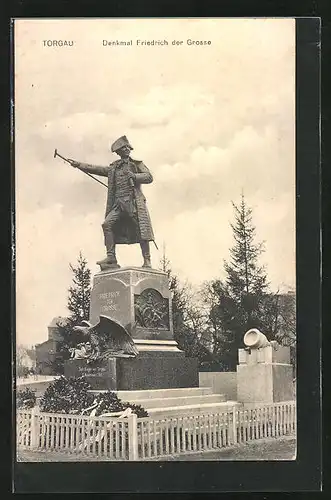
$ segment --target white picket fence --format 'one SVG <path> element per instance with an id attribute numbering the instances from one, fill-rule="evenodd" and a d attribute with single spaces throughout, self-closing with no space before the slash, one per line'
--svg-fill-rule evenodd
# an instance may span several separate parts
<path id="1" fill-rule="evenodd" d="M 158 418 L 149 417 L 139 418 L 133 413 L 126 418 L 93 417 L 42 413 L 36 409 L 28 410 L 18 410 L 17 415 L 17 447 L 22 449 L 51 451 L 55 450 L 113 460 L 151 460 L 171 456 L 209 451 L 264 438 L 276 438 L 288 435 L 294 435 L 296 431 L 296 406 L 294 400 L 248 409 L 240 409 L 236 406 L 229 411 L 176 417 Z"/>

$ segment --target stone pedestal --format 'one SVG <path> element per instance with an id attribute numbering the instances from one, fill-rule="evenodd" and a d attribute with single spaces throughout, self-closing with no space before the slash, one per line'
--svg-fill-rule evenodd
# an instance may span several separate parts
<path id="1" fill-rule="evenodd" d="M 90 319 L 91 324 L 97 323 L 100 315 L 105 315 L 120 322 L 128 331 L 137 343 L 138 349 L 143 351 L 150 342 L 155 347 L 159 342 L 161 350 L 171 346 L 175 351 L 177 345 L 173 338 L 171 299 L 167 274 L 153 269 L 127 267 L 118 269 L 104 271 L 94 275 L 93 286 L 91 294 Z M 138 342 L 142 339 L 146 342 Z"/>
<path id="2" fill-rule="evenodd" d="M 186 358 L 183 353 L 176 354 L 161 351 L 157 352 L 144 352 L 140 354 L 135 358 L 114 358 L 110 360 L 99 362 L 94 365 L 88 364 L 86 360 L 65 360 L 64 373 L 66 377 L 85 377 L 91 385 L 92 389 L 97 390 L 137 390 L 178 388 L 195 387 L 199 387 L 198 360 L 195 358 Z"/>
<path id="3" fill-rule="evenodd" d="M 90 322 L 95 325 L 99 320 L 100 315 L 108 316 L 122 324 L 131 335 L 139 352 L 137 358 L 116 358 L 109 364 L 97 363 L 104 371 L 98 375 L 86 374 L 93 385 L 98 384 L 100 389 L 100 379 L 111 377 L 105 384 L 105 388 L 116 390 L 129 390 L 198 387 L 199 383 L 198 370 L 198 361 L 194 358 L 186 358 L 183 352 L 179 350 L 173 334 L 171 299 L 167 274 L 159 270 L 129 267 L 98 272 L 94 277 L 91 295 Z M 88 370 L 86 360 L 81 364 L 76 360 L 69 360 L 65 365 L 65 374 L 73 373 L 83 375 L 83 364 Z"/>
<path id="4" fill-rule="evenodd" d="M 117 384 L 118 390 L 135 390 L 198 387 L 199 383 L 198 360 L 195 358 L 188 358 L 181 352 L 177 353 L 164 351 L 141 352 L 135 359 L 118 359 L 117 368 Z"/>
<path id="5" fill-rule="evenodd" d="M 293 375 L 293 370 L 290 361 L 290 349 L 287 347 L 269 345 L 260 349 L 252 349 L 251 351 L 242 349 L 239 350 L 239 364 L 237 367 L 237 391 L 238 401 L 244 403 L 269 403 L 294 400 Z"/>
<path id="6" fill-rule="evenodd" d="M 100 362 L 97 364 L 89 364 L 85 359 L 78 359 L 66 360 L 64 364 L 64 373 L 65 377 L 85 377 L 93 389 L 108 390 L 117 390 L 117 378 L 116 359 L 114 358 L 106 361 Z"/>

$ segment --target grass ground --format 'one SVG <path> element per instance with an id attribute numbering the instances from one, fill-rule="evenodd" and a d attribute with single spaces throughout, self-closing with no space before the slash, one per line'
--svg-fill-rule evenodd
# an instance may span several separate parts
<path id="1" fill-rule="evenodd" d="M 192 460 L 238 460 L 245 461 L 268 460 L 291 460 L 295 459 L 296 451 L 296 440 L 292 437 L 290 438 L 285 438 L 262 440 L 257 441 L 222 449 L 221 450 L 198 454 L 175 456 L 168 459 L 169 460 L 187 461 Z"/>
<path id="2" fill-rule="evenodd" d="M 285 438 L 261 440 L 245 444 L 210 452 L 169 457 L 160 459 L 163 461 L 182 461 L 205 460 L 239 460 L 243 461 L 268 460 L 291 460 L 295 459 L 296 447 L 296 440 L 292 437 Z M 55 461 L 59 462 L 76 461 L 100 461 L 96 458 L 71 455 L 59 452 L 25 451 L 20 450 L 17 457 L 17 461 L 22 462 L 51 462 Z"/>

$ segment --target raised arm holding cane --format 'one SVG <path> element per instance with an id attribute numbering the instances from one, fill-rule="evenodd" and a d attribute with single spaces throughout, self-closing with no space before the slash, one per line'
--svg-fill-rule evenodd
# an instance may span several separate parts
<path id="1" fill-rule="evenodd" d="M 140 243 L 143 259 L 143 267 L 151 268 L 151 262 L 149 242 L 155 240 L 151 222 L 144 195 L 141 189 L 141 184 L 147 184 L 153 181 L 152 174 L 142 161 L 133 160 L 130 156 L 132 148 L 126 136 L 122 136 L 111 145 L 111 151 L 119 155 L 120 159 L 107 166 L 97 166 L 62 157 L 55 149 L 54 157 L 58 156 L 76 168 L 82 171 L 107 188 L 108 192 L 105 219 L 102 225 L 107 255 L 105 259 L 97 262 L 102 270 L 119 267 L 116 256 L 116 244 L 129 244 Z M 95 178 L 92 174 L 108 178 L 108 185 Z"/>
<path id="2" fill-rule="evenodd" d="M 79 162 L 77 162 L 74 160 L 66 158 L 60 154 L 58 153 L 57 149 L 55 149 L 54 154 L 54 158 L 57 156 L 64 160 L 66 162 L 70 164 L 75 167 L 79 165 Z M 83 172 L 87 175 L 99 183 L 107 188 L 108 188 L 108 186 L 102 182 L 98 179 L 97 179 L 93 176 L 87 172 Z"/>

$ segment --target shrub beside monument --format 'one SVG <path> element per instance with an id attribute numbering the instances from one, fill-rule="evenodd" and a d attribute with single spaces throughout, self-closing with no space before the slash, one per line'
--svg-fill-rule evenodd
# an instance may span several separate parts
<path id="1" fill-rule="evenodd" d="M 92 411 L 94 416 L 100 416 L 106 413 L 113 413 L 125 411 L 127 408 L 131 408 L 132 412 L 137 414 L 138 417 L 149 416 L 145 409 L 138 405 L 120 400 L 114 392 L 109 391 L 95 395 L 89 391 L 93 388 L 84 377 L 77 378 L 73 377 L 69 378 L 61 377 L 49 385 L 40 401 L 40 410 L 43 412 L 69 414 L 80 414 L 91 415 Z"/>
<path id="2" fill-rule="evenodd" d="M 24 390 L 17 391 L 16 398 L 16 405 L 17 409 L 29 409 L 34 407 L 36 403 L 36 396 L 34 391 L 29 388 L 25 388 Z"/>

